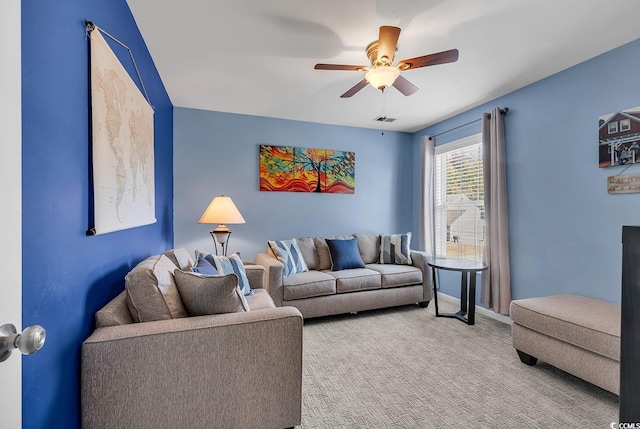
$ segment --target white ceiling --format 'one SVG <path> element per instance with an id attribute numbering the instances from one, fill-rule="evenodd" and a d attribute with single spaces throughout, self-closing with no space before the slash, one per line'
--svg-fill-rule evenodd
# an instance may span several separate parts
<path id="1" fill-rule="evenodd" d="M 369 85 L 351 98 L 338 97 L 363 78 L 363 73 L 348 71 L 318 71 L 313 68 L 316 62 L 369 65 L 365 53 L 366 46 L 378 38 L 379 25 L 392 25 L 402 28 L 395 61 L 455 48 L 459 50 L 459 60 L 454 63 L 404 71 L 402 75 L 421 89 L 407 98 L 392 87 L 385 92 L 385 114 L 398 120 L 385 124 L 385 129 L 412 132 L 517 89 L 640 37 L 640 1 L 635 0 L 232 0 L 127 0 L 174 106 L 368 128 L 381 127 L 372 120 L 383 112 L 383 94 Z"/>

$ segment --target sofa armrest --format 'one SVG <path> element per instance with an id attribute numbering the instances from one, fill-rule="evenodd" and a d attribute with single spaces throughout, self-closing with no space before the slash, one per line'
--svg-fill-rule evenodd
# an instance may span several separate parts
<path id="1" fill-rule="evenodd" d="M 266 289 L 266 271 L 264 267 L 256 264 L 244 263 L 245 272 L 246 272 L 249 283 L 252 289 Z"/>
<path id="2" fill-rule="evenodd" d="M 277 307 L 282 306 L 283 300 L 283 273 L 284 265 L 274 257 L 266 253 L 259 253 L 256 257 L 256 263 L 264 267 L 266 271 L 267 285 L 267 289 Z"/>
<path id="3" fill-rule="evenodd" d="M 428 258 L 427 252 L 422 251 L 410 250 L 410 254 L 413 266 L 420 268 L 422 272 L 423 284 L 423 301 L 430 301 L 433 297 L 433 280 L 432 268 L 427 264 Z"/>
<path id="4" fill-rule="evenodd" d="M 301 423 L 302 347 L 302 314 L 292 306 L 264 310 L 121 325 L 97 329 L 82 345 L 81 390 L 83 428 L 137 427 L 142 428 L 196 427 L 292 427 Z"/>

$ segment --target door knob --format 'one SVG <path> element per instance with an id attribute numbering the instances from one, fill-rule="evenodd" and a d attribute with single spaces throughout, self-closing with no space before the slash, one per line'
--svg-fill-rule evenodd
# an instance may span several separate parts
<path id="1" fill-rule="evenodd" d="M 11 324 L 0 325 L 0 362 L 4 361 L 9 358 L 13 348 L 18 348 L 21 353 L 27 355 L 34 353 L 42 348 L 45 342 L 46 336 L 46 331 L 41 325 L 33 325 L 28 327 L 21 333 L 17 333 L 16 327 Z"/>

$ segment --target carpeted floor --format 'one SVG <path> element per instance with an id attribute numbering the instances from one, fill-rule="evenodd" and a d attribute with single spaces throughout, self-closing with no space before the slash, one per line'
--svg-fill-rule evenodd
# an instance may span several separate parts
<path id="1" fill-rule="evenodd" d="M 305 320 L 302 428 L 563 428 L 607 428 L 618 419 L 619 397 L 539 361 L 535 367 L 528 367 L 520 362 L 511 344 L 510 326 L 476 313 L 476 324 L 471 327 L 455 319 L 436 318 L 432 303 L 427 309 L 411 306 L 339 316 Z M 455 310 L 452 304 L 441 303 L 441 311 Z"/>

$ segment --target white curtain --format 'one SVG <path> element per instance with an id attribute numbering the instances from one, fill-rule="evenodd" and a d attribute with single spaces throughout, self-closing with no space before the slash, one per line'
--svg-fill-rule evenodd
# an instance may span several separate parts
<path id="1" fill-rule="evenodd" d="M 420 152 L 422 169 L 421 186 L 419 211 L 419 236 L 421 249 L 424 249 L 428 256 L 435 258 L 435 224 L 434 191 L 435 142 L 435 138 L 427 136 L 423 136 L 421 140 Z"/>
<path id="2" fill-rule="evenodd" d="M 485 218 L 485 245 L 484 258 L 489 270 L 482 275 L 482 302 L 488 308 L 500 314 L 509 314 L 509 308 L 511 300 L 507 199 L 504 121 L 502 110 L 496 107 L 491 113 L 484 113 L 482 118 L 483 128 L 482 136 L 483 144 L 483 155 Z"/>

